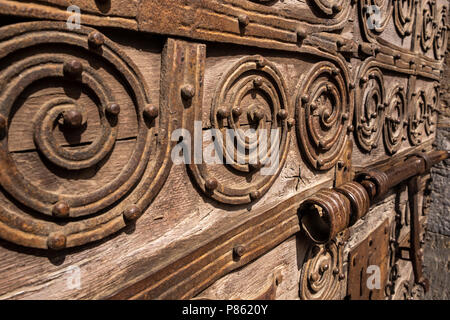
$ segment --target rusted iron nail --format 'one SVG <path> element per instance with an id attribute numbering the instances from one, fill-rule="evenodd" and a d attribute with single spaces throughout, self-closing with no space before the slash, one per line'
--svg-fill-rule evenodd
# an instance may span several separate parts
<path id="1" fill-rule="evenodd" d="M 223 118 L 227 118 L 229 115 L 230 114 L 228 109 L 226 107 L 222 107 L 218 109 L 217 114 L 219 117 Z"/>
<path id="2" fill-rule="evenodd" d="M 307 94 L 303 94 L 305 95 L 302 95 L 301 99 L 302 103 L 306 104 L 307 103 L 309 102 L 310 98 L 311 97 Z"/>
<path id="3" fill-rule="evenodd" d="M 65 248 L 66 246 L 66 241 L 67 241 L 66 237 L 63 233 L 59 232 L 54 232 L 50 234 L 47 239 L 47 245 L 49 249 L 56 250 L 60 250 Z"/>
<path id="4" fill-rule="evenodd" d="M 287 119 L 288 115 L 288 113 L 285 109 L 281 109 L 280 111 L 279 109 L 278 116 L 281 120 L 283 120 Z"/>
<path id="5" fill-rule="evenodd" d="M 263 111 L 258 108 L 258 109 L 254 111 L 253 116 L 254 114 L 255 121 L 259 121 L 263 119 L 264 117 L 265 116 Z"/>
<path id="6" fill-rule="evenodd" d="M 250 192 L 250 197 L 253 201 L 254 200 L 258 199 L 261 195 L 261 194 L 259 190 L 255 190 L 255 191 Z"/>
<path id="7" fill-rule="evenodd" d="M 101 47 L 104 43 L 105 41 L 104 37 L 101 33 L 97 31 L 92 31 L 88 36 L 88 41 L 89 45 L 90 45 L 97 48 Z"/>
<path id="8" fill-rule="evenodd" d="M 186 100 L 189 100 L 193 98 L 195 94 L 195 89 L 192 85 L 188 84 L 187 84 L 183 86 L 182 85 L 181 92 L 182 98 Z"/>
<path id="9" fill-rule="evenodd" d="M 342 5 L 341 5 L 337 3 L 336 3 L 332 5 L 332 10 L 333 14 L 335 14 L 339 13 L 342 9 Z"/>
<path id="10" fill-rule="evenodd" d="M 66 75 L 73 77 L 78 77 L 82 74 L 83 70 L 83 66 L 80 61 L 74 59 L 65 63 L 64 62 L 63 70 Z"/>
<path id="11" fill-rule="evenodd" d="M 262 77 L 258 77 L 254 79 L 253 82 L 253 83 L 255 87 L 259 87 L 263 84 L 263 80 Z"/>
<path id="12" fill-rule="evenodd" d="M 236 258 L 240 258 L 245 254 L 246 250 L 246 248 L 242 245 L 238 245 L 233 248 L 233 253 Z"/>
<path id="13" fill-rule="evenodd" d="M 159 113 L 159 108 L 153 105 L 147 105 L 144 109 L 143 111 L 144 115 L 147 119 L 151 120 L 157 117 L 158 117 Z"/>
<path id="14" fill-rule="evenodd" d="M 140 215 L 141 214 L 141 210 L 138 206 L 134 205 L 132 205 L 130 206 L 124 210 L 123 215 L 125 219 L 125 220 L 130 221 L 136 220 Z"/>
<path id="15" fill-rule="evenodd" d="M 69 216 L 70 208 L 70 206 L 64 201 L 60 201 L 56 203 L 53 208 L 52 211 L 53 216 L 60 218 L 65 218 Z"/>
<path id="16" fill-rule="evenodd" d="M 256 65 L 258 68 L 262 68 L 265 67 L 266 63 L 265 57 L 264 59 L 262 56 L 258 56 L 256 60 Z"/>
<path id="17" fill-rule="evenodd" d="M 244 14 L 242 14 L 238 16 L 238 19 L 239 23 L 242 27 L 246 27 L 248 25 L 250 21 L 248 16 Z"/>
<path id="18" fill-rule="evenodd" d="M 249 166 L 252 170 L 258 170 L 262 167 L 262 163 L 259 161 L 255 162 L 257 163 L 250 163 Z"/>
<path id="19" fill-rule="evenodd" d="M 238 117 L 241 116 L 243 111 L 242 110 L 238 105 L 237 107 L 233 107 L 232 109 L 232 113 L 234 117 Z"/>
<path id="20" fill-rule="evenodd" d="M 106 107 L 106 112 L 110 114 L 111 115 L 117 116 L 120 112 L 120 106 L 114 102 Z"/>
<path id="21" fill-rule="evenodd" d="M 354 131 L 354 126 L 353 125 L 349 125 L 347 129 L 348 132 L 351 133 Z"/>
<path id="22" fill-rule="evenodd" d="M 82 117 L 82 113 L 78 110 L 68 110 L 63 113 L 64 125 L 70 128 L 77 128 L 81 126 L 83 118 Z"/>
<path id="23" fill-rule="evenodd" d="M 205 188 L 210 191 L 216 190 L 218 186 L 218 182 L 216 178 L 209 178 L 205 180 Z"/>

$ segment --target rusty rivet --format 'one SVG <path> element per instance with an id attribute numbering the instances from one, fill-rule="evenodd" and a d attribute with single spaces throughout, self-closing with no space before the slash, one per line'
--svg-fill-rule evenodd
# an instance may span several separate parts
<path id="1" fill-rule="evenodd" d="M 328 264 L 324 264 L 320 266 L 320 272 L 323 273 L 325 272 L 329 269 L 329 265 Z"/>
<path id="2" fill-rule="evenodd" d="M 3 135 L 3 134 L 6 130 L 7 126 L 7 119 L 2 115 L 0 115 L 0 134 Z"/>
<path id="3" fill-rule="evenodd" d="M 334 275 L 338 275 L 339 273 L 339 269 L 336 267 L 333 268 L 333 273 Z"/>
<path id="4" fill-rule="evenodd" d="M 130 221 L 136 220 L 139 216 L 141 213 L 141 209 L 136 205 L 131 205 L 124 210 L 123 215 L 125 219 L 125 220 Z"/>
<path id="5" fill-rule="evenodd" d="M 345 275 L 342 273 L 340 273 L 339 276 L 339 280 L 344 280 L 345 279 Z"/>
<path id="6" fill-rule="evenodd" d="M 147 119 L 151 120 L 157 117 L 158 117 L 159 113 L 159 108 L 153 105 L 147 105 L 144 109 L 143 111 L 144 115 Z"/>
<path id="7" fill-rule="evenodd" d="M 205 188 L 210 191 L 216 190 L 218 186 L 218 182 L 217 179 L 213 178 L 209 178 L 205 180 Z"/>
<path id="8" fill-rule="evenodd" d="M 307 94 L 303 94 L 305 95 L 302 95 L 301 99 L 302 103 L 306 104 L 307 103 L 309 102 L 310 98 L 311 97 Z"/>
<path id="9" fill-rule="evenodd" d="M 66 237 L 63 233 L 59 232 L 54 232 L 50 234 L 47 239 L 47 246 L 49 249 L 56 250 L 60 250 L 65 248 L 66 246 L 66 241 L 67 241 Z"/>
<path id="10" fill-rule="evenodd" d="M 292 118 L 291 118 L 287 120 L 287 124 L 289 129 L 293 127 L 295 123 L 295 120 Z"/>
<path id="11" fill-rule="evenodd" d="M 78 77 L 82 74 L 83 70 L 83 66 L 80 61 L 74 59 L 68 62 L 64 63 L 63 70 L 65 74 L 74 77 Z"/>
<path id="12" fill-rule="evenodd" d="M 253 82 L 254 86 L 257 87 L 258 87 L 262 86 L 263 82 L 263 81 L 262 77 L 258 77 L 254 79 Z"/>
<path id="13" fill-rule="evenodd" d="M 250 192 L 250 197 L 252 200 L 256 200 L 256 199 L 260 198 L 261 194 L 259 190 L 255 190 L 255 191 Z"/>
<path id="14" fill-rule="evenodd" d="M 120 106 L 114 102 L 106 107 L 106 112 L 111 115 L 117 116 L 120 112 Z"/>
<path id="15" fill-rule="evenodd" d="M 245 254 L 246 250 L 246 248 L 242 245 L 238 245 L 233 248 L 233 254 L 234 254 L 236 258 L 240 258 Z"/>
<path id="16" fill-rule="evenodd" d="M 82 117 L 82 113 L 78 110 L 68 110 L 63 113 L 64 125 L 71 128 L 77 128 L 81 126 L 83 118 Z"/>
<path id="17" fill-rule="evenodd" d="M 186 100 L 189 100 L 193 98 L 195 94 L 195 90 L 193 86 L 189 84 L 182 86 L 181 91 L 182 98 Z"/>
<path id="18" fill-rule="evenodd" d="M 60 201 L 56 203 L 53 208 L 52 211 L 53 216 L 60 218 L 65 218 L 69 216 L 70 208 L 70 206 L 64 201 Z"/>
<path id="19" fill-rule="evenodd" d="M 101 47 L 104 43 L 105 40 L 103 35 L 100 32 L 96 31 L 92 31 L 88 36 L 88 40 L 89 44 L 95 47 Z"/>
<path id="20" fill-rule="evenodd" d="M 278 116 L 281 120 L 283 120 L 287 119 L 288 115 L 288 113 L 285 109 L 281 109 L 280 111 L 279 109 Z"/>
<path id="21" fill-rule="evenodd" d="M 302 27 L 298 27 L 296 30 L 297 40 L 302 40 L 306 38 L 307 36 L 307 32 L 306 28 Z"/>
<path id="22" fill-rule="evenodd" d="M 243 14 L 242 14 L 238 16 L 238 20 L 240 25 L 244 27 L 245 27 L 249 24 L 250 20 L 249 22 L 249 17 L 247 15 Z"/>
<path id="23" fill-rule="evenodd" d="M 232 109 L 232 113 L 234 117 L 238 117 L 241 116 L 243 111 L 242 110 L 238 105 L 237 107 L 233 107 Z"/>

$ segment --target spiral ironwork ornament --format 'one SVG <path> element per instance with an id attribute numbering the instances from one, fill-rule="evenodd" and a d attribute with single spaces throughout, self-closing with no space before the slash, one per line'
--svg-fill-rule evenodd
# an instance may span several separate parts
<path id="1" fill-rule="evenodd" d="M 406 101 L 405 90 L 403 86 L 396 85 L 393 89 L 390 94 L 388 100 L 388 106 L 387 108 L 384 126 L 384 140 L 387 151 L 391 154 L 396 153 L 399 149 L 405 136 L 405 129 L 408 124 L 407 119 L 407 105 Z"/>
<path id="2" fill-rule="evenodd" d="M 396 0 L 394 6 L 394 22 L 397 30 L 400 35 L 404 37 L 411 35 L 412 33 L 415 20 L 415 13 L 417 2 L 416 0 Z"/>
<path id="3" fill-rule="evenodd" d="M 348 127 L 351 126 L 351 121 L 353 113 L 353 100 L 349 98 L 348 89 L 346 83 L 346 78 L 342 71 L 331 62 L 321 62 L 314 65 L 310 71 L 301 82 L 296 101 L 296 125 L 297 137 L 301 148 L 309 163 L 315 168 L 321 170 L 327 170 L 331 168 L 336 164 L 348 138 Z"/>

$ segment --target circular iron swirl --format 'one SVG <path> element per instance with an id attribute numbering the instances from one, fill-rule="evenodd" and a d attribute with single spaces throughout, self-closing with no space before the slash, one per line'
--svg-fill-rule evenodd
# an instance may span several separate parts
<path id="1" fill-rule="evenodd" d="M 436 26 L 436 4 L 434 0 L 428 0 L 423 3 L 422 11 L 421 15 L 420 42 L 421 46 L 424 52 L 427 52 L 433 45 L 433 43 L 437 29 Z"/>
<path id="2" fill-rule="evenodd" d="M 396 153 L 399 149 L 405 136 L 405 129 L 408 124 L 407 119 L 407 108 L 405 92 L 404 87 L 396 85 L 393 89 L 388 99 L 389 103 L 386 113 L 384 128 L 384 138 L 385 146 L 390 155 Z"/>
<path id="3" fill-rule="evenodd" d="M 311 245 L 307 252 L 300 276 L 299 287 L 299 292 L 301 300 L 329 300 L 335 298 L 340 288 L 340 283 L 343 279 L 342 268 L 343 259 L 342 246 L 338 245 L 335 241 L 333 241 L 324 245 Z"/>
<path id="4" fill-rule="evenodd" d="M 301 148 L 309 163 L 316 169 L 323 170 L 327 170 L 331 168 L 336 164 L 348 138 L 348 127 L 350 126 L 353 113 L 353 100 L 350 100 L 346 84 L 345 77 L 340 69 L 330 62 L 321 62 L 314 65 L 310 71 L 301 82 L 300 89 L 296 97 L 296 125 L 297 137 Z"/>
<path id="5" fill-rule="evenodd" d="M 376 67 L 372 67 L 368 69 L 362 68 L 358 78 L 360 79 L 355 91 L 357 107 L 355 111 L 356 119 L 356 132 L 355 132 L 358 143 L 362 150 L 368 152 L 377 147 L 383 128 L 384 118 L 386 105 L 385 104 L 385 91 L 383 75 L 380 69 Z"/>
<path id="6" fill-rule="evenodd" d="M 235 181 L 225 180 L 221 174 L 210 169 L 210 165 L 206 164 L 196 166 L 192 173 L 198 185 L 203 192 L 215 200 L 229 204 L 243 204 L 252 202 L 260 198 L 267 192 L 278 176 L 286 160 L 289 140 L 289 110 L 286 89 L 281 72 L 269 61 L 261 56 L 254 56 L 241 59 L 225 74 L 220 82 L 212 104 L 210 117 L 213 129 L 218 130 L 221 134 L 221 139 L 215 139 L 214 146 L 215 152 L 221 156 L 222 163 L 226 164 L 223 168 Z M 262 175 L 263 171 L 273 167 L 273 173 Z M 242 177 L 246 177 L 246 181 L 239 182 Z M 272 167 L 272 160 L 278 160 Z"/>
<path id="7" fill-rule="evenodd" d="M 153 200 L 168 172 L 168 153 L 166 137 L 168 130 L 168 118 L 163 114 L 150 128 L 144 121 L 142 114 L 144 109 L 150 102 L 145 81 L 135 65 L 113 42 L 105 37 L 101 47 L 92 48 L 88 35 L 99 32 L 85 26 L 78 30 L 67 30 L 65 23 L 41 21 L 11 25 L 0 29 L 0 76 L 4 81 L 0 83 L 0 114 L 9 121 L 8 132 L 17 107 L 24 105 L 17 102 L 29 98 L 23 93 L 30 89 L 52 93 L 53 83 L 61 84 L 62 89 L 72 88 L 81 94 L 86 91 L 97 109 L 100 131 L 92 142 L 69 148 L 57 142 L 52 134 L 55 128 L 67 126 L 65 116 L 71 112 L 76 115 L 68 129 L 73 131 L 91 124 L 94 119 L 88 119 L 86 111 L 74 95 L 67 92 L 54 94 L 37 108 L 33 119 L 29 120 L 30 131 L 37 151 L 45 165 L 56 165 L 65 177 L 87 168 L 91 169 L 107 161 L 111 153 L 115 150 L 121 116 L 118 101 L 125 98 L 132 104 L 121 106 L 122 110 L 128 109 L 135 114 L 137 121 L 136 138 L 128 158 L 116 176 L 106 183 L 96 186 L 95 191 L 75 193 L 64 190 L 47 189 L 45 185 L 35 183 L 20 169 L 9 151 L 9 143 L 16 138 L 5 133 L 0 142 L 0 180 L 5 201 L 11 198 L 22 205 L 22 209 L 12 206 L 0 206 L 0 237 L 20 245 L 45 249 L 60 249 L 77 246 L 101 239 L 126 226 L 125 214 L 132 206 L 133 218 L 137 219 Z M 111 81 L 117 84 L 114 93 L 108 85 Z M 157 135 L 162 149 L 154 148 Z"/>

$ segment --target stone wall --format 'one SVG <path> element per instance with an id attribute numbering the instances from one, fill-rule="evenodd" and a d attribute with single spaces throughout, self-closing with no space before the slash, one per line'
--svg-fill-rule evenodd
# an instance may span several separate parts
<path id="1" fill-rule="evenodd" d="M 424 253 L 425 265 L 425 272 L 431 283 L 431 290 L 425 296 L 426 299 L 450 299 L 450 211 L 450 159 L 435 166 L 432 170 L 432 186 L 431 205 L 429 209 L 427 232 L 425 238 L 426 241 Z M 441 105 L 435 146 L 441 150 L 450 150 L 450 56 L 447 50 L 446 62 L 446 66 L 441 84 Z M 450 38 L 448 47 L 450 51 Z"/>

